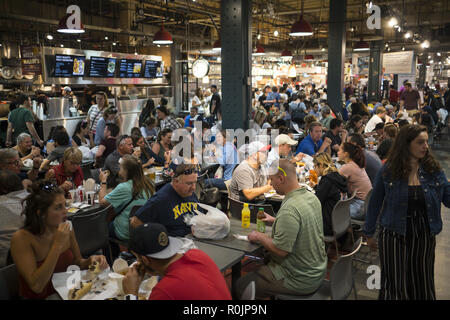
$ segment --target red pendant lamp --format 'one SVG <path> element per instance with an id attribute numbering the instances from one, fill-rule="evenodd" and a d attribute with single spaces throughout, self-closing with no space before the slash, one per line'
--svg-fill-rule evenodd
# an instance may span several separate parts
<path id="1" fill-rule="evenodd" d="M 286 58 L 293 58 L 292 52 L 290 50 L 286 49 L 284 49 L 281 54 L 281 57 Z"/>
<path id="2" fill-rule="evenodd" d="M 215 41 L 213 45 L 213 49 L 211 50 L 216 51 L 221 51 L 221 40 L 219 39 Z"/>
<path id="3" fill-rule="evenodd" d="M 364 39 L 362 37 L 359 42 L 355 45 L 354 51 L 369 51 L 370 49 L 370 44 L 362 40 Z"/>
<path id="4" fill-rule="evenodd" d="M 304 58 L 305 61 L 313 61 L 314 60 L 314 56 L 312 55 L 305 55 Z"/>
<path id="5" fill-rule="evenodd" d="M 301 12 L 300 19 L 292 25 L 289 35 L 293 37 L 308 36 L 314 35 L 313 34 L 313 30 L 311 24 L 303 18 L 304 7 L 304 3 L 302 0 L 301 7 Z"/>
<path id="6" fill-rule="evenodd" d="M 162 24 L 160 29 L 155 35 L 153 40 L 153 44 L 165 45 L 172 44 L 173 42 L 172 37 L 170 33 L 164 29 L 164 24 Z"/>
<path id="7" fill-rule="evenodd" d="M 265 51 L 264 47 L 263 47 L 259 44 L 257 42 L 256 46 L 256 50 L 253 53 L 254 56 L 260 56 L 265 55 Z"/>
<path id="8" fill-rule="evenodd" d="M 68 13 L 70 14 L 66 14 L 59 22 L 58 26 L 57 31 L 61 33 L 69 33 L 76 34 L 83 33 L 85 32 L 83 24 L 80 21 L 80 28 L 76 28 L 76 27 L 69 28 L 67 23 L 68 19 L 68 18 L 72 16 L 72 13 Z"/>

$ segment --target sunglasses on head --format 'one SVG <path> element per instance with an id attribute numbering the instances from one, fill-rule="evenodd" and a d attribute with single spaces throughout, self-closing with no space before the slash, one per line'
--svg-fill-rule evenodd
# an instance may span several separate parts
<path id="1" fill-rule="evenodd" d="M 188 169 L 183 171 L 179 173 L 175 173 L 174 176 L 175 177 L 177 177 L 183 175 L 189 175 L 194 173 L 198 173 L 198 171 L 194 168 L 190 169 Z"/>
<path id="2" fill-rule="evenodd" d="M 53 191 L 58 187 L 52 183 L 46 182 L 48 183 L 46 183 L 42 186 L 41 190 L 48 192 L 52 192 Z"/>

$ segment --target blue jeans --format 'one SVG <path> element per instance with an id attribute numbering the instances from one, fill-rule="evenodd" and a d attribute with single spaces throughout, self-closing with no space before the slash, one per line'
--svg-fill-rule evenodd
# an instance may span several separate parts
<path id="1" fill-rule="evenodd" d="M 358 220 L 364 220 L 365 216 L 364 207 L 364 200 L 354 198 L 350 204 L 350 214 L 351 218 Z"/>
<path id="2" fill-rule="evenodd" d="M 227 190 L 227 188 L 225 184 L 223 179 L 210 178 L 205 180 L 205 186 L 208 187 L 216 187 L 220 190 Z"/>

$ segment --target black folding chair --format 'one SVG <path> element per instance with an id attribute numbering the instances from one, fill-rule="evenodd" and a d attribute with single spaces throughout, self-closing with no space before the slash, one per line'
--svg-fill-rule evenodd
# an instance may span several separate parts
<path id="1" fill-rule="evenodd" d="M 85 258 L 101 250 L 108 260 L 108 262 L 112 260 L 109 244 L 109 230 L 107 218 L 110 207 L 109 206 L 96 212 L 88 214 L 76 215 L 72 218 L 72 222 L 76 238 L 80 249 L 81 255 Z"/>
<path id="2" fill-rule="evenodd" d="M 14 300 L 19 299 L 19 286 L 18 273 L 15 263 L 7 266 L 0 269 L 0 300 Z"/>

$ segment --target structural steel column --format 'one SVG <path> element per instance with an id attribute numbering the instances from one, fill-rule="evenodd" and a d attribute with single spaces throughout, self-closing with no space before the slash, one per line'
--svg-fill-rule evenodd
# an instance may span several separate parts
<path id="1" fill-rule="evenodd" d="M 344 74 L 346 43 L 346 26 L 347 0 L 330 0 L 330 7 L 329 11 L 330 19 L 328 45 L 328 68 L 327 91 L 328 103 L 335 113 L 342 113 L 343 102 Z"/>
<path id="2" fill-rule="evenodd" d="M 425 64 L 421 64 L 419 68 L 419 82 L 417 86 L 417 88 L 423 88 L 425 87 L 426 73 L 427 69 Z"/>
<path id="3" fill-rule="evenodd" d="M 370 44 L 369 70 L 368 95 L 368 99 L 369 103 L 373 101 L 381 101 L 381 92 L 382 70 L 382 56 L 384 47 L 383 44 L 383 40 L 379 40 L 377 41 L 372 41 Z"/>
<path id="4" fill-rule="evenodd" d="M 236 129 L 238 128 L 247 129 L 249 125 L 249 118 L 251 102 L 251 69 L 252 63 L 251 56 L 252 52 L 251 35 L 251 20 L 252 0 L 221 0 L 221 60 L 222 86 L 221 90 L 222 94 L 222 127 L 225 129 Z"/>

